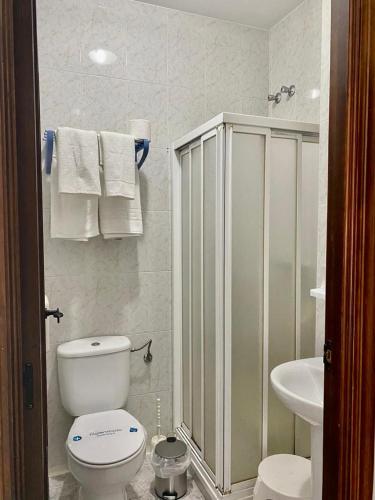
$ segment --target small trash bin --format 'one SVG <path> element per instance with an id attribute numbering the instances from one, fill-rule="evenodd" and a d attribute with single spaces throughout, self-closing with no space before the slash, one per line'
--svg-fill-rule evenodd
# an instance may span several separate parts
<path id="1" fill-rule="evenodd" d="M 187 491 L 187 472 L 190 462 L 190 454 L 187 445 L 182 441 L 173 436 L 166 439 L 158 443 L 154 449 L 151 460 L 155 475 L 155 492 L 159 498 L 167 500 L 176 500 L 184 496 Z"/>

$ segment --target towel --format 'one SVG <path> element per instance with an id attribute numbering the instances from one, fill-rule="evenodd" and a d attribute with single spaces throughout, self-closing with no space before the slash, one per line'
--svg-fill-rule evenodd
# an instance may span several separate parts
<path id="1" fill-rule="evenodd" d="M 129 236 L 134 236 L 143 234 L 143 225 L 140 198 L 139 177 L 138 169 L 133 162 L 135 173 L 135 196 L 134 200 L 128 199 L 121 197 L 110 197 L 102 196 L 99 200 L 99 208 L 100 230 L 105 239 L 120 239 Z"/>
<path id="2" fill-rule="evenodd" d="M 105 196 L 110 197 L 115 196 L 119 196 L 127 198 L 134 199 L 135 195 L 135 171 L 134 167 L 135 155 L 135 140 L 133 136 L 112 132 L 100 131 L 104 176 Z"/>
<path id="3" fill-rule="evenodd" d="M 58 175 L 56 161 L 54 157 L 52 161 L 51 178 L 51 225 L 50 230 L 51 238 L 56 238 L 69 239 L 79 241 L 88 241 L 89 238 L 99 235 L 98 214 L 98 196 L 92 195 L 66 194 L 60 194 L 58 191 Z"/>
<path id="4" fill-rule="evenodd" d="M 99 157 L 97 133 L 95 131 L 81 130 L 65 127 L 57 128 L 56 137 L 56 144 L 58 164 L 58 193 L 81 194 L 100 195 L 101 193 L 99 170 Z"/>

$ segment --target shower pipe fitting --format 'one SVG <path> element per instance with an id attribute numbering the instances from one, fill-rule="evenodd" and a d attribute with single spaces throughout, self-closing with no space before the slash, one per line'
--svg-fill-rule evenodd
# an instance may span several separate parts
<path id="1" fill-rule="evenodd" d="M 296 91 L 296 89 L 295 85 L 291 84 L 293 85 L 287 86 L 283 85 L 281 88 L 281 93 L 283 93 L 287 94 L 290 98 L 294 96 Z"/>
<path id="2" fill-rule="evenodd" d="M 281 102 L 282 94 L 279 92 L 275 93 L 277 94 L 269 94 L 268 97 L 268 101 L 271 102 L 276 102 L 274 103 L 279 104 Z"/>

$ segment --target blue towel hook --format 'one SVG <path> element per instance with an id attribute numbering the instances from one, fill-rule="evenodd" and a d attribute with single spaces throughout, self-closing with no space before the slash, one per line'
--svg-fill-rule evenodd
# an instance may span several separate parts
<path id="1" fill-rule="evenodd" d="M 146 139 L 141 139 L 143 140 L 136 140 L 135 147 L 135 160 L 138 167 L 139 170 L 142 166 L 147 157 L 149 152 L 150 140 Z M 143 151 L 141 158 L 138 161 L 138 152 Z"/>
<path id="2" fill-rule="evenodd" d="M 47 129 L 44 133 L 44 138 L 46 141 L 46 146 L 45 167 L 45 171 L 47 175 L 51 175 L 52 161 L 53 154 L 54 138 L 55 134 L 54 130 Z"/>

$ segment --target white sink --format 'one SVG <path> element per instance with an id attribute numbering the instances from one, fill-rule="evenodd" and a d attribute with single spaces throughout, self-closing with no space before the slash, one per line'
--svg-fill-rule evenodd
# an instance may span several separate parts
<path id="1" fill-rule="evenodd" d="M 323 361 L 321 357 L 316 358 L 303 359 L 284 363 L 274 368 L 271 373 L 271 381 L 273 388 L 280 399 L 290 410 L 312 425 L 323 425 L 323 402 L 324 380 L 324 368 Z"/>
<path id="2" fill-rule="evenodd" d="M 270 376 L 272 386 L 276 394 L 286 407 L 306 421 L 311 424 L 311 451 L 312 473 L 312 496 L 313 500 L 322 500 L 322 473 L 323 419 L 324 370 L 322 357 L 311 358 L 298 360 L 285 363 L 278 366 L 273 369 Z"/>

